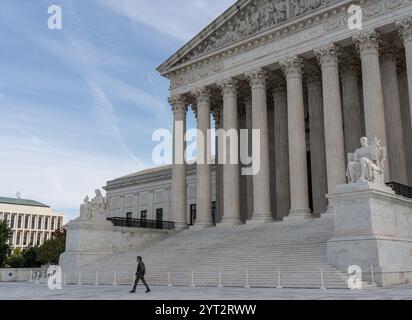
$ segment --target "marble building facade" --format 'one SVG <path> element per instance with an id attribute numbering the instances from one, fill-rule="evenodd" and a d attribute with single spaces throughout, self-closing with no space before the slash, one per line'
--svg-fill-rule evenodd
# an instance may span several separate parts
<path id="1" fill-rule="evenodd" d="M 346 183 L 347 154 L 358 148 L 360 136 L 367 136 L 371 141 L 377 136 L 386 148 L 385 181 L 412 185 L 411 102 L 408 92 L 412 92 L 412 1 L 404 0 L 334 1 L 294 1 L 240 0 L 160 66 L 157 70 L 170 80 L 170 101 L 175 123 L 185 121 L 188 108 L 195 110 L 199 130 L 206 132 L 213 118 L 215 128 L 232 129 L 260 129 L 260 148 L 261 164 L 259 174 L 252 176 L 240 176 L 241 165 L 216 165 L 212 171 L 207 163 L 188 170 L 188 165 L 174 163 L 171 169 L 170 215 L 177 227 L 186 228 L 188 223 L 188 199 L 191 195 L 186 186 L 189 172 L 196 187 L 197 218 L 194 227 L 203 228 L 213 226 L 210 205 L 213 199 L 216 203 L 218 224 L 233 225 L 244 223 L 264 223 L 289 217 L 316 217 L 330 209 L 325 195 L 334 191 L 335 187 Z M 362 8 L 363 18 L 362 30 L 351 30 L 348 26 L 348 7 L 355 3 Z M 184 155 L 174 153 L 174 160 Z M 174 144 L 185 143 L 175 139 Z M 220 147 L 217 143 L 216 155 Z"/>

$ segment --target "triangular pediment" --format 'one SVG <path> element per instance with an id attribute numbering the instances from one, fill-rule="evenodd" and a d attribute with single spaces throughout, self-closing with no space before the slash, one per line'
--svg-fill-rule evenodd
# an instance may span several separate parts
<path id="1" fill-rule="evenodd" d="M 170 69 L 200 57 L 220 50 L 278 26 L 282 24 L 326 6 L 330 4 L 339 2 L 339 0 L 239 0 L 189 42 L 185 45 L 157 69 L 162 74 L 166 74 Z"/>

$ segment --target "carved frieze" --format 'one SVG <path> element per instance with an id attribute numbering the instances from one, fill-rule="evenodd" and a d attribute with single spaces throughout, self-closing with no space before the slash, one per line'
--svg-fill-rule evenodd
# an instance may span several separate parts
<path id="1" fill-rule="evenodd" d="M 202 45 L 198 47 L 186 57 L 186 61 L 194 58 L 200 55 L 229 45 L 235 42 L 246 38 L 280 24 L 290 19 L 298 17 L 330 4 L 339 2 L 339 0 L 252 0 L 234 17 L 212 33 L 206 41 Z"/>
<path id="2" fill-rule="evenodd" d="M 328 14 L 312 16 L 308 13 L 338 2 L 333 0 L 323 1 L 296 1 L 256 0 L 250 2 L 226 23 L 216 30 L 207 38 L 195 48 L 197 54 L 189 53 L 173 67 L 176 69 L 168 74 L 171 82 L 170 89 L 174 89 L 217 74 L 249 61 L 290 48 L 311 39 L 318 38 L 328 33 L 346 28 L 349 16 L 345 10 L 336 9 L 334 14 Z M 412 0 L 380 0 L 372 1 L 360 0 L 365 19 L 379 15 L 403 5 L 412 3 Z M 211 49 L 220 49 L 239 40 L 253 38 L 254 34 L 266 29 L 274 28 L 273 33 L 263 35 L 259 38 L 255 38 L 249 42 L 242 42 L 237 46 L 232 46 L 225 51 Z M 276 28 L 277 24 L 282 26 L 281 19 L 287 20 L 297 16 L 308 14 L 308 18 L 297 25 L 288 25 L 283 28 Z M 277 19 L 270 14 L 278 12 L 275 5 L 280 6 L 280 2 L 285 2 L 286 8 L 285 15 Z M 409 20 L 405 19 L 401 24 L 399 20 L 398 25 L 403 35 L 409 31 Z M 374 39 L 372 36 L 365 43 L 365 39 L 357 39 L 359 50 L 363 45 L 370 46 Z M 209 55 L 203 60 L 196 59 L 191 65 L 189 61 L 210 51 L 216 51 L 215 55 Z M 179 64 L 186 64 L 179 69 Z"/>

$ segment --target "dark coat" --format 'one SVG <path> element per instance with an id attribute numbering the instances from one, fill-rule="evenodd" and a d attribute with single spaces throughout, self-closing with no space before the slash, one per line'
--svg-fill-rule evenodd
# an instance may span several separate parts
<path id="1" fill-rule="evenodd" d="M 146 272 L 145 264 L 141 261 L 142 262 L 139 262 L 137 267 L 136 276 L 144 276 Z"/>

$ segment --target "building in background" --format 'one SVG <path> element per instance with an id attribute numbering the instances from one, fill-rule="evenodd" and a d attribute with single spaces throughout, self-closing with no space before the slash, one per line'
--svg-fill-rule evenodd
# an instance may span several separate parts
<path id="1" fill-rule="evenodd" d="M 9 222 L 9 225 L 12 231 L 12 235 L 10 243 L 13 251 L 18 248 L 20 249 L 24 249 L 31 245 L 36 246 L 42 245 L 47 240 L 51 238 L 51 234 L 56 230 L 62 227 L 64 215 L 55 213 L 49 206 L 36 201 L 17 198 L 10 198 L 0 197 L 0 221 L 5 220 Z"/>

